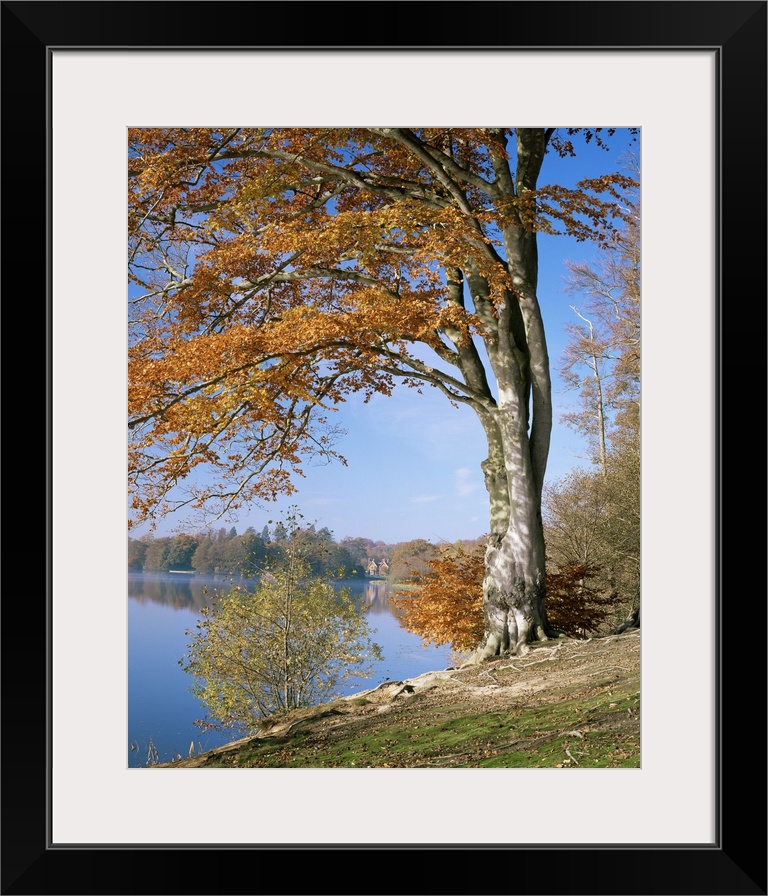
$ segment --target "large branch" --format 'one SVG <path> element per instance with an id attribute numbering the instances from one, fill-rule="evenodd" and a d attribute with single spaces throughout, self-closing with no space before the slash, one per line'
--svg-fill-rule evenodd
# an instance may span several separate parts
<path id="1" fill-rule="evenodd" d="M 459 185 L 449 175 L 444 168 L 431 154 L 428 147 L 409 130 L 401 128 L 371 128 L 373 133 L 393 139 L 410 150 L 428 169 L 438 180 L 453 198 L 458 208 L 468 216 L 472 216 L 472 211 L 464 192 Z M 487 192 L 487 183 L 484 188 Z"/>
<path id="2" fill-rule="evenodd" d="M 411 151 L 437 178 L 451 196 L 459 210 L 465 215 L 478 236 L 477 240 L 472 240 L 473 244 L 481 248 L 497 263 L 504 263 L 504 261 L 490 242 L 483 228 L 460 185 L 450 177 L 444 165 L 444 160 L 450 160 L 449 156 L 420 141 L 417 136 L 407 129 L 388 128 L 368 130 L 395 139 Z M 499 192 L 493 185 L 476 175 L 472 175 L 471 182 L 487 194 L 496 196 Z M 459 173 L 472 174 L 454 162 L 450 170 Z M 440 155 L 439 161 L 433 156 L 433 152 Z"/>
<path id="3" fill-rule="evenodd" d="M 284 271 L 265 276 L 272 283 L 292 282 L 321 279 L 346 280 L 358 282 L 368 286 L 372 286 L 383 291 L 392 298 L 396 300 L 400 298 L 399 294 L 383 284 L 375 278 L 357 271 L 338 268 L 326 268 L 314 265 L 298 271 Z M 256 284 L 247 283 L 249 287 Z"/>
<path id="4" fill-rule="evenodd" d="M 483 395 L 492 400 L 492 396 L 485 369 L 476 347 L 472 339 L 462 338 L 460 334 L 455 334 L 446 329 L 446 334 L 456 346 L 456 352 L 458 356 L 458 364 L 469 386 L 477 393 Z M 463 275 L 459 269 L 448 269 L 447 274 L 447 298 L 449 304 L 465 310 L 463 290 Z"/>
<path id="5" fill-rule="evenodd" d="M 490 394 L 477 393 L 469 385 L 430 365 L 415 358 L 393 350 L 385 346 L 380 346 L 373 349 L 375 353 L 390 360 L 391 364 L 377 365 L 377 369 L 389 374 L 408 379 L 417 379 L 437 387 L 452 400 L 470 404 L 484 410 L 490 410 L 495 403 Z"/>
<path id="6" fill-rule="evenodd" d="M 506 149 L 507 145 L 507 136 L 502 128 L 493 128 L 488 130 L 493 139 L 489 140 L 489 152 L 494 170 L 499 197 L 514 198 L 515 194 L 515 187 L 509 164 L 509 157 Z M 501 147 L 501 152 L 497 149 L 495 140 Z"/>
<path id="7" fill-rule="evenodd" d="M 424 188 L 399 189 L 384 185 L 372 176 L 367 178 L 349 168 L 338 166 L 299 154 L 276 150 L 253 149 L 251 150 L 231 150 L 218 154 L 214 161 L 228 159 L 253 157 L 257 158 L 274 159 L 294 164 L 299 164 L 312 170 L 317 170 L 362 190 L 395 200 L 401 200 L 405 198 L 416 198 L 429 207 L 443 210 L 449 203 L 437 194 Z"/>

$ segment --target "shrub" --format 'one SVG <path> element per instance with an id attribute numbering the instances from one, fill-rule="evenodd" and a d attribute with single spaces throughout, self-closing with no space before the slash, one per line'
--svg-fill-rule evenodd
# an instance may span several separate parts
<path id="1" fill-rule="evenodd" d="M 366 615 L 346 589 L 338 590 L 321 577 L 311 576 L 298 539 L 288 544 L 283 564 L 263 576 L 253 593 L 239 585 L 215 597 L 211 605 L 205 608 L 195 630 L 186 633 L 192 637 L 187 654 L 178 662 L 195 680 L 192 690 L 209 711 L 209 716 L 196 724 L 206 728 L 231 728 L 251 732 L 258 730 L 262 717 L 321 702 L 337 693 L 344 681 L 372 674 L 370 660 L 381 658 L 381 648 L 371 641 Z"/>
<path id="2" fill-rule="evenodd" d="M 436 647 L 447 645 L 459 652 L 471 651 L 476 647 L 483 633 L 482 582 L 484 574 L 484 559 L 481 551 L 467 551 L 461 548 L 445 548 L 439 556 L 428 561 L 429 571 L 411 576 L 410 583 L 416 587 L 412 597 L 404 598 L 393 598 L 392 602 L 403 614 L 402 623 L 406 630 L 419 635 L 426 643 Z"/>

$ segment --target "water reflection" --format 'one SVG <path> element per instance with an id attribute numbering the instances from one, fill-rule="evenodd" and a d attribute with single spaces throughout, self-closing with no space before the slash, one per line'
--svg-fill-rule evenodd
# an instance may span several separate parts
<path id="1" fill-rule="evenodd" d="M 371 613 L 375 614 L 386 613 L 391 613 L 393 608 L 389 602 L 391 591 L 390 586 L 385 582 L 378 582 L 364 582 L 360 587 L 360 597 L 363 605 L 367 607 Z M 355 594 L 354 588 L 352 593 Z"/>
<path id="2" fill-rule="evenodd" d="M 178 665 L 189 639 L 186 632 L 195 626 L 204 607 L 210 604 L 216 593 L 228 590 L 232 584 L 255 585 L 254 580 L 234 580 L 230 577 L 187 575 L 164 573 L 130 573 L 128 583 L 128 635 L 129 639 L 128 698 L 129 767 L 145 766 L 149 749 L 157 748 L 160 762 L 171 760 L 178 754 L 187 756 L 192 741 L 199 749 L 206 750 L 232 739 L 232 735 L 209 733 L 203 737 L 193 721 L 205 716 L 205 710 L 189 691 L 191 681 Z M 456 662 L 448 647 L 425 646 L 421 639 L 401 627 L 402 612 L 391 603 L 392 589 L 386 581 L 357 580 L 338 581 L 337 587 L 347 586 L 368 614 L 372 637 L 383 649 L 383 659 L 375 662 L 373 677 L 350 680 L 343 692 L 348 695 L 374 686 L 385 680 L 401 680 L 415 677 L 425 672 L 444 669 Z"/>
<path id="3" fill-rule="evenodd" d="M 223 576 L 208 576 L 193 574 L 159 573 L 130 573 L 128 579 L 128 596 L 140 603 L 154 602 L 177 609 L 199 610 L 210 604 L 215 593 L 226 591 L 234 584 L 254 585 L 254 580 L 236 579 Z"/>
<path id="4" fill-rule="evenodd" d="M 128 596 L 142 604 L 153 602 L 177 609 L 200 610 L 211 603 L 217 593 L 225 592 L 235 585 L 244 586 L 252 590 L 256 583 L 256 579 L 240 579 L 232 577 L 157 572 L 159 573 L 129 573 Z M 401 618 L 403 614 L 389 602 L 393 591 L 388 582 L 351 579 L 333 583 L 336 588 L 349 588 L 353 597 L 357 598 L 372 614 L 388 614 Z"/>

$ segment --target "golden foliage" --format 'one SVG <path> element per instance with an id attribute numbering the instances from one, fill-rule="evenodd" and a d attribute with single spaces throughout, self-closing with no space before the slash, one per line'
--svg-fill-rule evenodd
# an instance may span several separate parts
<path id="1" fill-rule="evenodd" d="M 478 547 L 473 550 L 454 547 L 444 549 L 439 557 L 429 561 L 430 572 L 413 577 L 412 582 L 416 587 L 415 596 L 391 600 L 403 614 L 402 624 L 408 630 L 435 646 L 449 645 L 458 652 L 470 652 L 477 647 L 484 635 L 483 582 L 485 571 L 483 551 Z M 556 570 L 548 570 L 546 576 L 546 604 L 548 620 L 554 630 L 574 638 L 583 638 L 598 629 L 616 603 L 616 594 L 603 593 L 589 585 L 597 572 L 594 568 L 578 564 Z"/>
<path id="2" fill-rule="evenodd" d="M 134 521 L 150 519 L 175 509 L 212 507 L 214 514 L 287 491 L 305 456 L 335 457 L 333 414 L 351 392 L 388 394 L 396 381 L 439 388 L 453 401 L 482 403 L 493 399 L 467 374 L 473 336 L 494 344 L 510 321 L 499 311 L 519 296 L 519 274 L 504 257 L 507 244 L 530 230 L 570 232 L 578 238 L 610 239 L 614 221 L 624 214 L 619 192 L 627 184 L 616 176 L 585 182 L 575 189 L 542 186 L 513 173 L 515 152 L 545 145 L 544 129 L 513 129 L 277 128 L 129 128 L 128 140 L 130 321 L 129 344 L 130 485 Z M 451 371 L 435 370 L 410 348 L 419 342 L 432 348 Z M 448 283 L 456 275 L 475 284 L 471 299 Z M 191 474 L 207 470 L 206 486 Z"/>
<path id="3" fill-rule="evenodd" d="M 429 561 L 430 571 L 411 580 L 416 587 L 415 596 L 390 599 L 403 614 L 402 625 L 409 631 L 418 635 L 426 642 L 436 646 L 449 645 L 456 651 L 465 652 L 473 650 L 482 638 L 484 628 L 482 583 L 484 575 L 484 555 L 481 549 L 446 548 L 439 556 Z"/>

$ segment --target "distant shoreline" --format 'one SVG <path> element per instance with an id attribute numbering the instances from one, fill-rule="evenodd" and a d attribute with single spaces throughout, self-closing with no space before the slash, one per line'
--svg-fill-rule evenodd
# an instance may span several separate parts
<path id="1" fill-rule="evenodd" d="M 209 573 L 196 570 L 183 570 L 173 569 L 167 570 L 159 569 L 143 570 L 129 570 L 129 573 L 136 575 L 163 575 L 168 574 L 194 576 L 199 576 L 202 578 L 233 578 L 233 575 L 226 573 Z M 344 577 L 338 581 L 346 581 L 388 583 L 393 586 L 397 583 L 391 581 L 388 576 L 373 576 L 362 574 Z M 244 581 L 256 581 L 257 577 L 249 577 L 243 578 L 236 575 L 234 578 L 240 578 Z"/>

